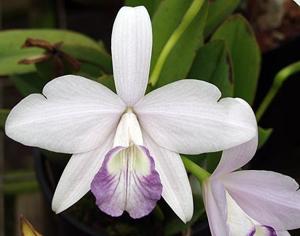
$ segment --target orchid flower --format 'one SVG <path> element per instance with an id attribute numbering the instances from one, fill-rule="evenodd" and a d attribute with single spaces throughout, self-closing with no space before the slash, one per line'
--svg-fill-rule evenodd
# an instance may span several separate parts
<path id="1" fill-rule="evenodd" d="M 296 181 L 289 177 L 281 174 L 269 171 L 244 170 L 238 171 L 234 171 L 245 165 L 253 156 L 257 148 L 257 137 L 246 143 L 223 152 L 220 162 L 213 174 L 206 180 L 204 181 L 203 188 L 204 201 L 212 236 L 286 236 L 290 235 L 287 230 L 295 229 L 300 227 L 300 197 L 299 186 Z"/>
<path id="2" fill-rule="evenodd" d="M 45 85 L 42 94 L 31 94 L 13 108 L 6 121 L 6 135 L 23 144 L 57 152 L 73 154 L 60 179 L 53 198 L 52 205 L 53 210 L 58 213 L 71 206 L 91 190 L 96 199 L 96 203 L 103 212 L 113 216 L 119 216 L 126 210 L 132 218 L 139 218 L 150 213 L 161 195 L 182 221 L 186 222 L 191 219 L 193 212 L 193 203 L 192 194 L 187 175 L 179 153 L 195 154 L 223 150 L 241 144 L 254 137 L 256 130 L 251 124 L 253 112 L 250 106 L 241 99 L 227 98 L 220 99 L 221 93 L 213 84 L 196 80 L 181 80 L 165 86 L 144 95 L 148 81 L 152 47 L 152 33 L 150 17 L 144 7 L 123 7 L 119 12 L 114 23 L 112 35 L 112 54 L 114 77 L 117 95 L 107 88 L 96 82 L 79 76 L 69 75 L 56 78 Z"/>

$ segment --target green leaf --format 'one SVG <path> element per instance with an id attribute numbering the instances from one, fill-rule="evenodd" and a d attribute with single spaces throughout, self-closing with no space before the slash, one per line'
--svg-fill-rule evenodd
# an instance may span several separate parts
<path id="1" fill-rule="evenodd" d="M 259 137 L 259 141 L 258 148 L 260 148 L 267 142 L 273 131 L 273 129 L 269 128 L 270 129 L 266 129 L 259 127 L 258 131 Z"/>
<path id="2" fill-rule="evenodd" d="M 35 66 L 39 81 L 41 81 L 42 78 L 43 80 L 44 81 L 48 81 L 56 77 L 55 67 L 54 65 L 53 58 L 50 58 L 49 60 L 42 62 L 36 63 Z M 31 84 L 29 85 L 33 86 L 37 86 L 35 84 L 37 81 L 32 80 Z M 18 77 L 26 75 L 27 74 L 16 74 L 12 76 L 16 76 Z M 20 89 L 19 87 L 16 88 Z M 70 74 L 69 72 L 68 74 Z M 32 91 L 31 93 L 33 93 Z"/>
<path id="3" fill-rule="evenodd" d="M 51 43 L 63 42 L 62 50 L 64 50 L 71 55 L 80 59 L 88 59 L 95 63 L 97 59 L 97 64 L 101 65 L 102 69 L 111 72 L 111 59 L 109 55 L 103 51 L 102 46 L 91 38 L 75 32 L 64 30 L 54 30 L 36 29 L 34 30 L 8 30 L 0 32 L 0 75 L 7 75 L 34 72 L 36 67 L 33 65 L 27 65 L 17 64 L 21 60 L 27 58 L 38 56 L 43 54 L 44 50 L 37 48 L 21 48 L 27 38 L 42 39 L 50 42 Z"/>
<path id="4" fill-rule="evenodd" d="M 137 6 L 144 6 L 146 7 L 148 11 L 150 16 L 152 16 L 156 10 L 158 6 L 162 0 L 125 0 L 125 5 L 134 7 Z"/>
<path id="5" fill-rule="evenodd" d="M 75 74 L 94 80 L 96 80 L 103 75 L 103 72 L 100 70 L 99 66 L 93 65 L 95 64 L 87 63 L 81 63 L 80 70 L 79 72 L 73 74 Z"/>
<path id="6" fill-rule="evenodd" d="M 66 45 L 64 48 L 64 52 L 68 53 L 77 59 L 80 63 L 80 71 L 74 71 L 70 65 L 65 60 L 63 61 L 64 65 L 64 74 L 76 74 L 95 80 L 99 77 L 104 73 L 112 73 L 112 68 L 111 59 L 107 60 L 103 57 L 96 51 L 92 49 L 84 47 L 78 46 L 72 46 Z M 42 78 L 49 79 L 56 77 L 54 64 L 53 59 L 50 59 L 45 62 L 42 62 L 35 64 L 38 73 Z M 107 53 L 107 57 L 111 57 L 108 55 Z"/>
<path id="7" fill-rule="evenodd" d="M 0 109 L 0 129 L 3 130 L 4 130 L 5 122 L 8 115 L 10 111 L 11 110 L 5 109 Z"/>
<path id="8" fill-rule="evenodd" d="M 212 37 L 213 40 L 220 39 L 225 41 L 228 48 L 232 57 L 233 68 L 235 84 L 234 92 L 234 96 L 244 98 L 248 103 L 252 104 L 255 96 L 257 84 L 260 68 L 261 56 L 259 48 L 256 41 L 255 36 L 253 32 L 251 27 L 245 18 L 240 15 L 234 15 L 226 20 L 217 30 Z"/>
<path id="9" fill-rule="evenodd" d="M 203 32 L 207 14 L 208 4 L 206 0 L 201 9 L 188 27 L 184 32 L 170 53 L 163 67 L 158 80 L 157 87 L 161 86 L 177 80 L 186 78 L 195 57 L 198 49 L 203 43 Z M 177 28 L 187 10 L 193 1 L 191 0 L 164 0 L 159 6 L 153 17 L 153 39 L 152 66 L 151 70 L 153 70 L 154 65 L 156 65 L 159 56 L 170 37 Z"/>
<path id="10" fill-rule="evenodd" d="M 100 51 L 94 49 L 89 47 L 77 45 L 64 45 L 63 47 L 63 51 L 71 55 L 77 59 L 83 64 L 90 64 L 99 68 L 99 72 L 102 71 L 106 73 L 112 73 L 112 64 L 111 57 L 102 47 L 102 45 L 99 45 L 99 47 Z"/>
<path id="11" fill-rule="evenodd" d="M 232 13 L 238 6 L 239 5 L 241 0 L 215 0 L 209 2 L 209 6 L 207 22 L 205 28 L 204 34 L 206 38 Z"/>
<path id="12" fill-rule="evenodd" d="M 41 93 L 44 86 L 44 85 L 49 81 L 42 78 L 36 73 L 25 73 L 27 74 L 13 75 L 9 77 L 10 79 L 14 84 L 18 90 L 24 97 L 30 94 L 35 93 Z"/>
<path id="13" fill-rule="evenodd" d="M 188 76 L 189 79 L 198 79 L 206 81 L 214 84 L 221 90 L 223 97 L 233 96 L 233 79 L 231 58 L 226 46 L 225 42 L 220 40 L 216 40 L 208 43 L 199 49 Z"/>

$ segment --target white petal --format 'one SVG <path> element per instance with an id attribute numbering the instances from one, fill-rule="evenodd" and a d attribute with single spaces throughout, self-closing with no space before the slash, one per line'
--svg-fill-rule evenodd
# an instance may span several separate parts
<path id="1" fill-rule="evenodd" d="M 43 90 L 43 95 L 39 94 L 32 94 L 24 99 L 12 109 L 7 119 L 5 129 L 7 136 L 25 145 L 38 147 L 56 152 L 69 153 L 77 153 L 89 151 L 95 149 L 106 139 L 109 134 L 116 126 L 121 114 L 124 110 L 125 106 L 118 96 L 105 87 L 98 83 L 78 76 L 69 75 L 54 79 L 45 86 Z"/>
<path id="2" fill-rule="evenodd" d="M 208 179 L 203 185 L 203 198 L 210 229 L 211 233 L 212 236 L 229 236 L 228 227 L 227 229 L 226 220 L 226 199 L 225 190 L 223 186 L 219 182 L 212 179 Z"/>
<path id="3" fill-rule="evenodd" d="M 293 0 L 299 5 L 300 5 L 300 0 Z"/>
<path id="4" fill-rule="evenodd" d="M 240 99 L 226 98 L 219 100 L 220 94 L 219 90 L 213 85 L 203 81 L 193 80 L 181 80 L 165 86 L 154 91 L 145 96 L 134 108 L 137 113 L 141 125 L 146 131 L 159 145 L 168 149 L 179 153 L 194 154 L 218 151 L 230 148 L 246 142 L 255 136 L 257 128 L 255 116 L 250 106 L 244 101 Z"/>
<path id="5" fill-rule="evenodd" d="M 155 162 L 156 170 L 158 171 L 163 187 L 162 196 L 172 209 L 182 221 L 186 223 L 192 218 L 193 212 L 193 200 L 192 193 L 187 174 L 180 156 L 175 153 L 162 148 L 155 143 L 144 131 L 143 133 L 144 137 L 145 145 L 149 150 Z"/>
<path id="6" fill-rule="evenodd" d="M 152 44 L 152 32 L 151 21 L 147 11 L 144 7 L 137 7 L 133 8 L 129 7 L 122 7 L 115 20 L 112 33 L 112 47 L 111 45 L 114 77 L 117 93 L 129 106 L 133 105 L 144 95 L 147 85 L 151 58 Z"/>
<path id="7" fill-rule="evenodd" d="M 66 166 L 57 186 L 54 195 L 52 202 L 52 208 L 56 213 L 60 213 L 71 206 L 79 200 L 90 190 L 90 186 L 93 179 L 96 174 L 99 170 L 106 154 L 112 147 L 113 141 L 113 135 L 109 135 L 111 136 L 98 148 L 93 151 L 85 153 L 73 155 Z"/>
<path id="8" fill-rule="evenodd" d="M 254 138 L 249 141 L 245 143 L 224 151 L 223 151 L 221 159 L 216 169 L 213 174 L 215 177 L 220 175 L 229 173 L 236 170 L 240 168 L 246 164 L 251 160 L 255 153 L 257 149 L 258 141 L 258 136 L 257 134 Z"/>
<path id="9" fill-rule="evenodd" d="M 300 193 L 298 190 L 299 186 L 296 181 L 289 177 L 281 174 L 269 171 L 254 171 L 250 170 L 248 171 L 238 171 L 227 175 L 222 178 L 225 186 L 228 192 L 237 203 L 249 216 L 263 225 L 267 225 L 272 227 L 276 230 L 289 230 L 297 228 L 300 228 Z"/>

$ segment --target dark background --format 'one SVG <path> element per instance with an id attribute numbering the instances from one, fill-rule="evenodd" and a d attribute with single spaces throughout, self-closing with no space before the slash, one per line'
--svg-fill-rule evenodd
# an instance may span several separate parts
<path id="1" fill-rule="evenodd" d="M 118 10 L 122 6 L 122 1 L 114 0 L 65 0 L 52 1 L 48 0 L 1 0 L 0 5 L 0 29 L 27 28 L 47 27 L 66 28 L 86 34 L 94 38 L 103 40 L 109 50 L 111 30 L 114 18 Z M 300 114 L 299 110 L 300 82 L 300 74 L 287 79 L 259 124 L 263 127 L 274 129 L 272 136 L 263 148 L 259 151 L 251 162 L 252 168 L 277 171 L 291 176 L 300 182 L 300 170 L 299 166 L 300 152 Z M 43 200 L 43 197 L 37 189 L 35 193 L 22 193 L 18 195 L 4 197 L 5 213 L 4 219 L 7 236 L 18 235 L 17 216 L 20 212 L 26 214 L 41 232 L 47 229 L 48 235 L 56 235 L 61 229 L 54 229 L 57 225 L 57 220 L 49 209 L 48 203 Z M 271 85 L 275 75 L 279 70 L 293 62 L 300 60 L 300 38 L 284 42 L 280 47 L 264 53 L 260 78 L 254 107 L 256 109 Z M 4 162 L 5 172 L 17 169 L 31 170 L 33 166 L 32 150 L 5 138 L 4 143 Z M 22 98 L 6 78 L 1 78 L 0 83 L 0 95 L 2 91 L 4 107 L 10 108 Z M 291 235 L 300 235 L 299 231 L 295 231 Z"/>

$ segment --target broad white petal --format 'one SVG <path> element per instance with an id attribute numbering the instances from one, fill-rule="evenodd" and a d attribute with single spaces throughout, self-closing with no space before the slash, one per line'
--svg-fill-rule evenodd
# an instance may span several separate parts
<path id="1" fill-rule="evenodd" d="M 71 206 L 79 200 L 90 190 L 90 186 L 93 179 L 96 174 L 99 170 L 106 154 L 112 147 L 113 143 L 113 135 L 109 135 L 111 136 L 98 148 L 90 152 L 80 154 L 76 154 L 72 156 L 64 170 L 62 175 L 56 188 L 52 202 L 52 208 L 56 213 L 60 213 Z"/>
<path id="2" fill-rule="evenodd" d="M 213 176 L 220 176 L 220 175 L 229 173 L 236 170 L 240 168 L 246 164 L 251 160 L 255 153 L 257 149 L 258 141 L 258 136 L 257 134 L 254 138 L 249 141 L 245 143 L 224 151 L 223 151 L 221 159 L 216 169 L 213 174 Z"/>
<path id="3" fill-rule="evenodd" d="M 106 140 L 108 135 L 116 126 L 121 115 L 125 108 L 125 104 L 110 90 L 98 83 L 78 76 L 70 75 L 56 78 L 47 84 L 43 90 L 43 94 L 32 94 L 25 98 L 13 108 L 8 117 L 6 122 L 5 129 L 7 136 L 25 145 L 38 147 L 56 152 L 69 153 L 77 153 L 89 151 L 98 147 L 102 142 Z"/>
<path id="4" fill-rule="evenodd" d="M 247 171 L 240 171 L 234 172 L 222 177 L 226 189 L 239 206 L 252 218 L 261 224 L 270 226 L 277 230 L 289 230 L 297 228 L 300 228 L 300 192 L 298 191 L 299 187 L 295 180 L 287 176 L 277 173 L 269 171 L 259 171 L 249 170 Z"/>
<path id="5" fill-rule="evenodd" d="M 145 96 L 134 108 L 138 116 L 141 125 L 152 138 L 161 146 L 178 153 L 194 154 L 218 151 L 230 148 L 246 142 L 255 136 L 257 128 L 255 116 L 250 106 L 244 101 L 240 99 L 229 98 L 225 98 L 218 101 L 220 94 L 219 90 L 213 85 L 203 81 L 193 80 L 181 80 L 165 86 L 154 91 Z"/>
<path id="6" fill-rule="evenodd" d="M 226 224 L 226 199 L 225 190 L 223 186 L 218 181 L 213 179 L 208 179 L 203 185 L 203 198 L 210 229 L 211 233 L 212 236 L 229 236 L 228 228 Z"/>
<path id="7" fill-rule="evenodd" d="M 300 0 L 293 0 L 299 5 L 300 5 Z"/>
<path id="8" fill-rule="evenodd" d="M 163 187 L 162 196 L 172 209 L 182 221 L 186 223 L 192 218 L 193 212 L 193 200 L 192 193 L 187 174 L 180 156 L 176 153 L 167 150 L 159 146 L 143 131 L 145 145 L 149 150 L 154 159 L 157 171 L 158 171 Z"/>
<path id="9" fill-rule="evenodd" d="M 152 48 L 152 31 L 151 20 L 145 7 L 122 7 L 115 20 L 112 33 L 112 40 L 111 44 L 114 77 L 116 88 L 118 95 L 130 106 L 134 105 L 142 96 L 143 98 L 146 89 L 148 80 Z"/>

